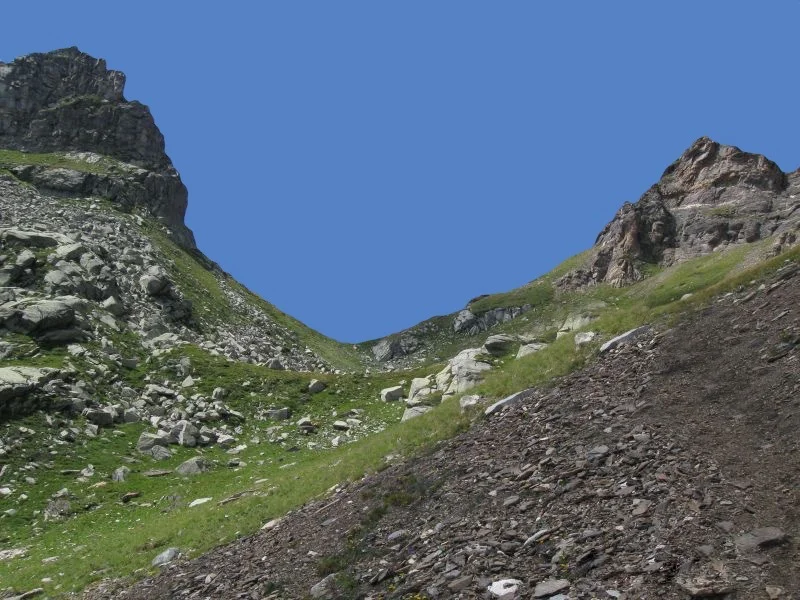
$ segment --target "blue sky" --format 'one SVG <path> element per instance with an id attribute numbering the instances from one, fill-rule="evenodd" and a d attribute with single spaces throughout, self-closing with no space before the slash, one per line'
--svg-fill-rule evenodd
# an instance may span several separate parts
<path id="1" fill-rule="evenodd" d="M 139 0 L 135 3 L 61 1 L 4 4 L 0 59 L 75 45 L 128 75 L 126 96 L 149 105 L 167 141 L 167 150 L 190 190 L 188 221 L 203 251 L 246 285 L 297 318 L 341 341 L 363 341 L 405 328 L 431 316 L 459 310 L 473 296 L 518 287 L 588 246 L 623 202 L 636 200 L 692 141 L 703 135 L 770 157 L 787 171 L 800 167 L 796 25 L 800 20 L 800 1 L 740 2 L 730 0 L 626 2 L 325 1 L 192 3 Z"/>

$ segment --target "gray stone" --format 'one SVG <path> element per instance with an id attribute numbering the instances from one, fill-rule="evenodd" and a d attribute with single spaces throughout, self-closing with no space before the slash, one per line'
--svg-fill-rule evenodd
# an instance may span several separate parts
<path id="1" fill-rule="evenodd" d="M 788 538 L 787 533 L 776 527 L 765 527 L 756 529 L 737 537 L 735 543 L 739 552 L 744 553 L 755 551 L 784 543 Z"/>
<path id="2" fill-rule="evenodd" d="M 176 468 L 175 472 L 179 474 L 187 476 L 199 474 L 208 470 L 208 462 L 202 457 L 196 456 L 182 463 Z"/>
<path id="3" fill-rule="evenodd" d="M 126 466 L 122 466 L 114 470 L 112 474 L 112 481 L 117 482 L 124 482 L 132 470 Z"/>
<path id="4" fill-rule="evenodd" d="M 22 269 L 26 269 L 35 266 L 36 262 L 36 255 L 31 251 L 26 249 L 19 253 L 14 264 L 18 267 Z"/>
<path id="5" fill-rule="evenodd" d="M 68 244 L 61 245 L 56 248 L 55 253 L 56 257 L 61 260 L 74 261 L 87 252 L 89 250 L 82 244 L 77 242 Z"/>
<path id="6" fill-rule="evenodd" d="M 322 391 L 326 388 L 326 384 L 318 379 L 312 379 L 307 388 L 309 393 L 314 394 L 318 393 Z"/>
<path id="7" fill-rule="evenodd" d="M 524 392 L 517 392 L 506 397 L 492 404 L 484 410 L 484 415 L 489 416 L 498 412 L 505 407 L 513 404 L 517 402 L 521 399 Z"/>
<path id="8" fill-rule="evenodd" d="M 482 379 L 484 372 L 491 369 L 491 365 L 480 358 L 483 353 L 483 348 L 472 348 L 461 351 L 453 358 L 449 360 L 447 365 L 435 376 L 436 388 L 443 392 L 444 397 L 451 396 L 465 391 L 478 384 Z"/>
<path id="9" fill-rule="evenodd" d="M 597 335 L 595 332 L 579 332 L 575 334 L 574 340 L 575 346 L 580 347 L 587 345 L 594 341 Z"/>
<path id="10" fill-rule="evenodd" d="M 10 242 L 14 242 L 29 246 L 44 248 L 57 246 L 61 244 L 72 244 L 74 240 L 60 233 L 37 231 L 25 231 L 12 228 L 0 230 L 0 239 Z"/>
<path id="11" fill-rule="evenodd" d="M 309 589 L 309 592 L 312 598 L 317 598 L 325 600 L 331 600 L 336 597 L 337 590 L 336 589 L 336 578 L 337 574 L 334 573 L 327 576 Z"/>
<path id="12" fill-rule="evenodd" d="M 167 447 L 159 446 L 154 446 L 150 449 L 149 454 L 156 460 L 166 460 L 172 457 L 172 452 Z"/>
<path id="13" fill-rule="evenodd" d="M 516 357 L 518 359 L 522 358 L 540 351 L 547 347 L 547 344 L 536 342 L 521 345 L 518 351 Z"/>
<path id="14" fill-rule="evenodd" d="M 151 564 L 153 566 L 161 566 L 169 563 L 176 559 L 180 556 L 180 552 L 179 548 L 170 547 L 158 555 L 154 558 Z"/>
<path id="15" fill-rule="evenodd" d="M 268 360 L 266 365 L 269 369 L 276 370 L 284 370 L 285 368 L 284 364 L 279 358 L 275 357 Z"/>
<path id="16" fill-rule="evenodd" d="M 105 410 L 93 409 L 86 409 L 83 411 L 83 415 L 89 422 L 102 427 L 107 427 L 112 425 L 114 421 L 114 415 Z"/>
<path id="17" fill-rule="evenodd" d="M 335 430 L 344 431 L 346 431 L 350 429 L 350 425 L 346 422 L 345 421 L 337 420 L 332 425 Z"/>
<path id="18" fill-rule="evenodd" d="M 551 579 L 538 583 L 535 587 L 533 597 L 536 598 L 548 598 L 568 589 L 571 585 L 569 580 L 563 579 Z"/>
<path id="19" fill-rule="evenodd" d="M 385 388 L 381 390 L 380 395 L 381 400 L 385 402 L 395 401 L 400 400 L 403 396 L 403 390 L 402 386 L 392 386 L 394 387 Z"/>
<path id="20" fill-rule="evenodd" d="M 148 453 L 151 451 L 154 446 L 161 446 L 166 447 L 169 442 L 167 438 L 150 432 L 142 432 L 138 439 L 136 447 L 139 452 Z"/>
<path id="21" fill-rule="evenodd" d="M 420 416 L 433 409 L 432 407 L 423 405 L 417 405 L 419 406 L 410 407 L 405 410 L 401 418 L 401 422 L 403 422 Z"/>
<path id="22" fill-rule="evenodd" d="M 484 398 L 478 395 L 464 395 L 459 400 L 460 409 L 462 413 L 466 412 L 472 408 L 478 405 Z"/>
<path id="23" fill-rule="evenodd" d="M 433 376 L 429 376 L 422 378 L 413 378 L 411 382 L 407 403 L 420 402 L 432 394 L 434 390 L 433 381 Z"/>
<path id="24" fill-rule="evenodd" d="M 288 407 L 284 407 L 279 409 L 267 409 L 266 413 L 267 418 L 274 420 L 288 420 L 291 416 L 291 411 Z"/>
<path id="25" fill-rule="evenodd" d="M 113 296 L 110 296 L 101 303 L 102 307 L 116 317 L 120 317 L 124 315 L 126 311 L 124 304 L 117 298 Z"/>
<path id="26" fill-rule="evenodd" d="M 614 349 L 621 345 L 632 342 L 637 338 L 649 332 L 651 328 L 648 326 L 640 326 L 642 327 L 635 328 L 611 339 L 603 344 L 600 348 L 600 354 Z"/>
<path id="27" fill-rule="evenodd" d="M 499 356 L 507 353 L 516 342 L 515 338 L 509 335 L 503 334 L 489 336 L 484 344 L 484 348 L 490 355 Z"/>
<path id="28" fill-rule="evenodd" d="M 0 321 L 10 330 L 18 333 L 31 334 L 53 329 L 63 329 L 71 326 L 75 320 L 74 302 L 66 302 L 62 300 L 42 300 L 25 306 L 19 303 L 8 304 L 0 308 Z"/>

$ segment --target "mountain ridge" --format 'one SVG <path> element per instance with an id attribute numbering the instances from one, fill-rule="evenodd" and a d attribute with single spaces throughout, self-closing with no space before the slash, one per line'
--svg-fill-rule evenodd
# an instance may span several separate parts
<path id="1" fill-rule="evenodd" d="M 203 597 L 428 599 L 536 596 L 575 600 L 605 593 L 615 598 L 702 597 L 738 592 L 752 598 L 766 586 L 782 586 L 775 599 L 800 590 L 790 571 L 799 532 L 791 519 L 793 461 L 779 460 L 793 451 L 798 330 L 800 171 L 786 174 L 765 158 L 700 137 L 635 204 L 624 204 L 590 248 L 523 287 L 500 294 L 477 296 L 457 313 L 433 318 L 395 335 L 353 346 L 328 339 L 253 294 L 200 252 L 183 220 L 187 195 L 146 106 L 124 100 L 124 76 L 74 47 L 0 64 L 0 224 L 0 539 L 0 574 L 9 586 L 0 596 L 16 598 L 79 592 L 95 581 L 87 597 Z M 784 487 L 772 489 L 755 461 L 739 468 L 724 452 L 741 462 L 760 455 Z M 713 457 L 686 437 L 685 428 L 714 445 Z M 726 426 L 728 395 L 738 411 Z"/>

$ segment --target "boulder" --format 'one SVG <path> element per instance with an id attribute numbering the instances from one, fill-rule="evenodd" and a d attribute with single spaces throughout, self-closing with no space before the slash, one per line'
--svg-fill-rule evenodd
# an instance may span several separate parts
<path id="1" fill-rule="evenodd" d="M 148 453 L 152 450 L 153 447 L 158 446 L 166 447 L 168 445 L 169 441 L 167 437 L 150 432 L 142 432 L 137 442 L 136 448 L 139 452 Z"/>
<path id="2" fill-rule="evenodd" d="M 576 347 L 579 347 L 587 345 L 594 341 L 597 336 L 595 332 L 588 331 L 590 332 L 579 332 L 575 334 L 574 341 Z"/>
<path id="3" fill-rule="evenodd" d="M 69 328 L 75 321 L 74 301 L 55 300 L 42 300 L 26 305 L 22 303 L 10 303 L 0 308 L 0 320 L 8 329 L 17 333 L 31 334 L 44 332 L 48 330 Z"/>
<path id="4" fill-rule="evenodd" d="M 465 349 L 449 361 L 447 366 L 436 375 L 436 388 L 442 391 L 444 396 L 451 396 L 467 390 L 474 386 L 482 380 L 482 373 L 491 369 L 491 365 L 478 358 L 484 353 L 482 348 Z"/>
<path id="5" fill-rule="evenodd" d="M 482 396 L 476 395 L 463 395 L 459 400 L 459 404 L 461 412 L 464 413 L 476 406 L 484 399 Z"/>
<path id="6" fill-rule="evenodd" d="M 114 296 L 110 296 L 101 303 L 101 305 L 103 308 L 116 317 L 120 317 L 124 315 L 126 311 L 126 309 L 124 305 L 119 299 Z"/>
<path id="7" fill-rule="evenodd" d="M 532 342 L 527 344 L 521 345 L 517 352 L 516 357 L 518 359 L 522 358 L 540 351 L 547 347 L 547 344 L 543 343 L 536 342 Z"/>
<path id="8" fill-rule="evenodd" d="M 484 344 L 484 348 L 490 355 L 499 356 L 507 353 L 516 341 L 514 337 L 504 334 L 498 334 L 496 335 L 489 336 Z"/>
<path id="9" fill-rule="evenodd" d="M 265 412 L 268 419 L 275 420 L 288 420 L 291 416 L 291 411 L 288 407 L 284 407 L 279 409 L 269 409 Z"/>
<path id="10" fill-rule="evenodd" d="M 307 388 L 309 393 L 314 394 L 318 393 L 322 391 L 326 388 L 326 384 L 318 379 L 312 379 Z"/>
<path id="11" fill-rule="evenodd" d="M 600 354 L 604 353 L 614 349 L 621 345 L 632 342 L 639 337 L 647 334 L 650 330 L 650 326 L 642 326 L 628 331 L 618 336 L 617 336 L 606 342 L 600 347 Z"/>
<path id="12" fill-rule="evenodd" d="M 199 474 L 208 470 L 208 463 L 202 456 L 195 456 L 180 464 L 176 469 L 175 472 L 181 475 L 187 476 Z"/>
<path id="13" fill-rule="evenodd" d="M 101 427 L 107 427 L 112 425 L 114 421 L 114 416 L 110 411 L 95 409 L 84 409 L 83 414 L 87 421 Z"/>
<path id="14" fill-rule="evenodd" d="M 411 382 L 407 403 L 411 405 L 412 404 L 420 402 L 429 396 L 434 392 L 433 380 L 433 376 L 428 376 L 423 378 L 414 378 Z"/>
<path id="15" fill-rule="evenodd" d="M 469 309 L 463 309 L 454 317 L 453 329 L 456 333 L 470 329 L 476 322 L 477 318 Z"/>
<path id="16" fill-rule="evenodd" d="M 401 422 L 403 422 L 420 416 L 433 409 L 432 407 L 423 405 L 418 405 L 416 406 L 410 407 L 405 410 L 401 418 Z"/>
<path id="17" fill-rule="evenodd" d="M 385 388 L 381 390 L 380 395 L 381 400 L 385 402 L 395 401 L 400 400 L 403 396 L 403 390 L 402 386 L 392 386 L 394 387 Z"/>
<path id="18" fill-rule="evenodd" d="M 285 366 L 279 358 L 275 357 L 267 361 L 266 365 L 269 369 L 276 370 L 284 370 Z"/>
<path id="19" fill-rule="evenodd" d="M 162 566 L 171 562 L 176 559 L 180 556 L 180 549 L 173 547 L 167 549 L 158 555 L 154 558 L 151 564 L 153 566 Z"/>
<path id="20" fill-rule="evenodd" d="M 498 412 L 505 407 L 513 404 L 517 402 L 521 399 L 524 392 L 525 391 L 512 394 L 494 403 L 486 408 L 484 412 L 485 416 L 489 416 L 493 414 Z"/>
<path id="21" fill-rule="evenodd" d="M 0 230 L 0 238 L 7 242 L 18 243 L 25 246 L 43 248 L 50 247 L 54 247 L 65 244 L 70 244 L 75 241 L 60 233 L 53 232 L 33 231 L 25 231 L 12 228 Z"/>
<path id="22" fill-rule="evenodd" d="M 122 466 L 114 470 L 112 474 L 112 481 L 117 482 L 124 482 L 132 470 L 126 466 Z"/>

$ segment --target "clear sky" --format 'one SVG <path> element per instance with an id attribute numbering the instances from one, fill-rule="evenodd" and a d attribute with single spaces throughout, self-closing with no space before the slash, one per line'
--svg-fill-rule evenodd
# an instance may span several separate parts
<path id="1" fill-rule="evenodd" d="M 685 148 L 702 135 L 771 157 L 786 171 L 800 167 L 798 48 L 799 1 L 740 2 L 731 0 L 500 2 L 462 0 L 225 2 L 77 1 L 3 2 L 0 60 L 75 45 L 128 75 L 126 96 L 149 105 L 167 141 L 167 150 L 191 192 L 187 220 L 203 251 L 246 285 L 297 318 L 341 341 L 362 341 L 403 329 L 431 316 L 456 311 L 475 295 L 507 290 L 523 284 L 589 246 L 623 201 L 635 201 Z"/>

